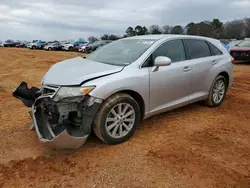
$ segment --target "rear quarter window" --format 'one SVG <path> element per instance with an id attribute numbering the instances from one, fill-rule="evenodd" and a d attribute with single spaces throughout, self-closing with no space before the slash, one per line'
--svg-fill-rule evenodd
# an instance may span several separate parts
<path id="1" fill-rule="evenodd" d="M 207 41 L 208 44 L 211 50 L 213 56 L 214 55 L 221 55 L 224 54 L 220 51 L 222 50 L 219 50 L 216 46 L 211 43 Z"/>
<path id="2" fill-rule="evenodd" d="M 190 59 L 194 59 L 198 58 L 207 57 L 211 56 L 210 48 L 209 47 L 205 40 L 197 39 L 185 39 L 185 43 L 187 47 L 187 49 L 188 55 Z"/>

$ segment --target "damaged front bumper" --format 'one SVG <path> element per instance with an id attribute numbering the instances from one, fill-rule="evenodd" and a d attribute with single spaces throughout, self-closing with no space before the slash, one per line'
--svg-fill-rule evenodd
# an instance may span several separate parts
<path id="1" fill-rule="evenodd" d="M 39 90 L 40 96 L 35 99 L 33 104 L 31 108 L 30 115 L 32 119 L 33 125 L 39 138 L 41 142 L 45 143 L 55 148 L 71 149 L 75 149 L 81 147 L 85 142 L 89 135 L 91 131 L 91 127 L 94 116 L 98 109 L 102 101 L 101 100 L 87 95 L 85 96 L 79 96 L 67 98 L 63 98 L 57 101 L 55 100 L 55 96 L 60 87 L 56 86 L 45 86 Z M 23 101 L 17 94 L 16 97 Z"/>

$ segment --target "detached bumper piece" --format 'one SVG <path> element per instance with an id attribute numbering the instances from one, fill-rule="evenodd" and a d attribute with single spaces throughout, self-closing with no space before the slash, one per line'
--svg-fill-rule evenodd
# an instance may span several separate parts
<path id="1" fill-rule="evenodd" d="M 26 82 L 22 82 L 13 93 L 13 96 L 19 99 L 23 102 L 25 106 L 30 107 L 32 106 L 35 101 L 35 99 L 41 95 L 40 90 L 39 88 L 33 87 L 29 89 Z"/>
<path id="2" fill-rule="evenodd" d="M 85 142 L 89 135 L 91 131 L 91 126 L 94 116 L 100 105 L 101 101 L 89 96 L 82 96 L 70 98 L 64 98 L 58 101 L 54 101 L 53 97 L 57 92 L 61 88 L 57 86 L 45 86 L 37 91 L 36 91 L 30 95 L 30 97 L 35 95 L 35 92 L 38 97 L 33 98 L 28 102 L 34 101 L 32 105 L 32 109 L 30 113 L 33 123 L 33 125 L 40 140 L 42 142 L 54 148 L 65 149 L 76 149 L 82 146 Z M 26 88 L 21 92 L 28 94 L 30 89 Z M 19 96 L 16 97 L 23 101 Z M 40 92 L 40 97 L 37 93 Z M 27 100 L 27 97 L 24 99 Z"/>

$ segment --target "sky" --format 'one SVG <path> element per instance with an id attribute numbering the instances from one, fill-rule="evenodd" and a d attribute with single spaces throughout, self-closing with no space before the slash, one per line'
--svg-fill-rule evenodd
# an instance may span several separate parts
<path id="1" fill-rule="evenodd" d="M 185 25 L 191 22 L 197 22 L 205 20 L 211 20 L 218 17 L 221 21 L 229 21 L 246 17 L 250 17 L 250 0 L 152 0 L 110 0 L 106 1 L 98 0 L 92 0 L 88 1 L 84 0 L 0 0 L 0 40 L 3 41 L 10 38 L 14 40 L 31 40 L 35 39 L 46 40 L 74 40 L 80 37 L 87 39 L 90 35 L 99 37 L 103 34 L 111 34 L 123 35 L 129 26 L 135 27 L 136 25 L 149 26 L 153 24 L 157 24 L 161 26 L 166 25 Z"/>

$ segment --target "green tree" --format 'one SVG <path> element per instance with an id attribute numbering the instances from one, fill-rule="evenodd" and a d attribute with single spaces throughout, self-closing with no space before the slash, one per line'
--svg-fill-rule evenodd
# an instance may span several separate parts
<path id="1" fill-rule="evenodd" d="M 126 35 L 129 36 L 135 36 L 135 32 L 133 28 L 132 27 L 128 27 L 126 31 Z"/>
<path id="2" fill-rule="evenodd" d="M 193 22 L 190 23 L 185 26 L 186 31 L 187 29 L 187 34 L 190 35 L 198 35 L 198 29 L 195 23 Z"/>
<path id="3" fill-rule="evenodd" d="M 137 25 L 134 30 L 135 31 L 135 35 L 143 35 L 144 34 L 143 31 L 142 27 L 139 25 Z"/>
<path id="4" fill-rule="evenodd" d="M 143 30 L 144 35 L 149 34 L 148 29 L 147 30 L 146 26 L 143 26 L 142 30 Z"/>
<path id="5" fill-rule="evenodd" d="M 236 20 L 229 22 L 228 21 L 225 25 L 224 31 L 225 29 L 225 34 L 226 38 L 231 39 L 243 39 L 245 36 L 245 24 L 244 20 L 240 19 L 241 20 Z"/>
<path id="6" fill-rule="evenodd" d="M 223 33 L 223 28 L 224 30 L 223 25 L 223 24 L 219 19 L 215 18 L 211 23 L 211 24 L 213 28 L 213 37 L 218 38 L 220 38 L 222 33 Z"/>
<path id="7" fill-rule="evenodd" d="M 137 35 L 144 35 L 148 33 L 148 31 L 146 27 L 144 25 L 143 27 L 139 25 L 137 25 L 134 30 L 136 36 Z"/>
<path id="8" fill-rule="evenodd" d="M 162 34 L 162 32 L 159 26 L 157 25 L 151 25 L 149 28 L 149 33 L 152 34 Z"/>
<path id="9" fill-rule="evenodd" d="M 101 36 L 101 40 L 109 40 L 109 35 L 107 34 L 103 34 L 105 35 Z"/>
<path id="10" fill-rule="evenodd" d="M 118 40 L 120 38 L 116 35 L 112 34 L 109 36 L 109 40 Z"/>
<path id="11" fill-rule="evenodd" d="M 196 24 L 197 29 L 198 33 L 198 35 L 202 36 L 211 37 L 213 36 L 213 29 L 211 23 L 212 22 L 207 21 L 203 21 L 201 22 Z"/>
<path id="12" fill-rule="evenodd" d="M 250 38 L 250 18 L 245 18 L 245 36 L 246 38 Z"/>
<path id="13" fill-rule="evenodd" d="M 95 36 L 90 36 L 88 39 L 88 41 L 93 42 L 98 41 L 98 38 L 94 37 Z"/>
<path id="14" fill-rule="evenodd" d="M 172 27 L 168 25 L 164 25 L 162 28 L 162 33 L 165 34 L 170 34 L 172 29 Z"/>
<path id="15" fill-rule="evenodd" d="M 183 34 L 184 32 L 184 28 L 183 30 L 182 26 L 178 25 L 176 26 L 174 26 L 171 30 L 171 34 Z"/>

